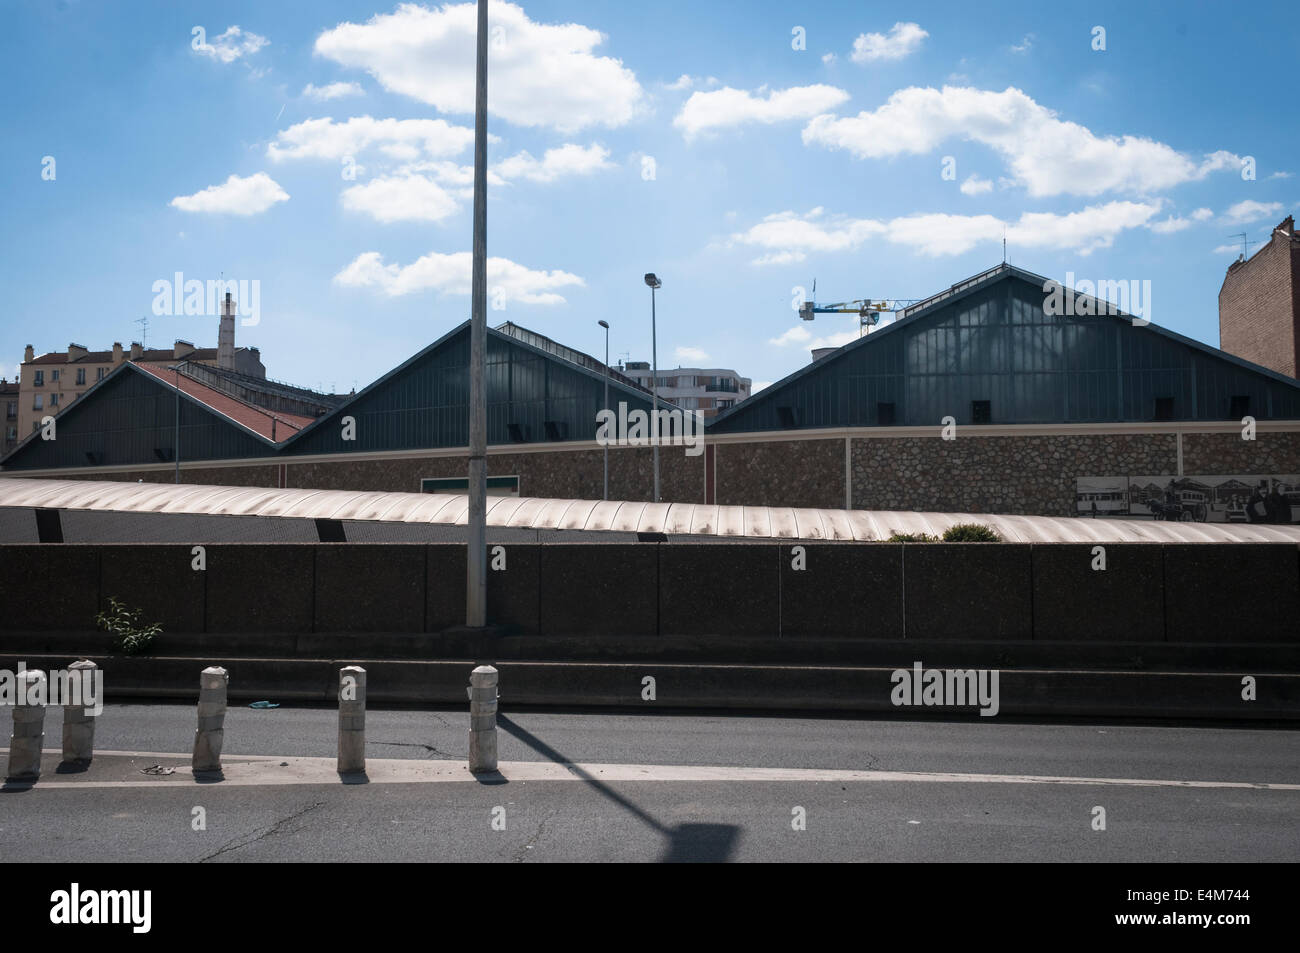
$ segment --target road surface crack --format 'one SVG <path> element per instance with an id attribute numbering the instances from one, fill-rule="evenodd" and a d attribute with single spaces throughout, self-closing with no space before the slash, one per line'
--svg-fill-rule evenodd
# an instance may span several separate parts
<path id="1" fill-rule="evenodd" d="M 547 823 L 555 816 L 553 811 L 542 818 L 531 838 L 515 852 L 512 858 L 512 862 L 518 863 L 522 863 L 525 859 L 527 852 L 530 848 L 535 846 L 542 836 Z"/>
<path id="2" fill-rule="evenodd" d="M 198 863 L 204 863 L 225 853 L 243 848 L 266 838 L 279 834 L 285 825 L 323 806 L 324 801 L 316 801 L 280 819 L 264 828 L 258 829 L 250 834 L 242 835 L 229 842 L 214 852 L 199 859 Z"/>

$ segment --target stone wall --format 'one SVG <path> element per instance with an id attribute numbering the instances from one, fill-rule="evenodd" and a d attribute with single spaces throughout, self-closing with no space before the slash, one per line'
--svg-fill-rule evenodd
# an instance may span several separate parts
<path id="1" fill-rule="evenodd" d="M 959 429 L 956 440 L 941 440 L 937 429 L 934 437 L 864 438 L 852 440 L 853 507 L 859 509 L 940 511 L 1063 516 L 1075 516 L 1077 477 L 1177 473 L 1177 442 L 1174 434 L 1105 435 L 973 436 Z"/>
<path id="2" fill-rule="evenodd" d="M 740 444 L 726 443 L 716 445 L 716 503 L 723 505 L 781 506 L 843 509 L 845 499 L 844 476 L 844 438 L 812 440 L 772 441 Z"/>
<path id="3" fill-rule="evenodd" d="M 1255 441 L 1242 440 L 1239 432 L 1221 434 L 1185 434 L 1183 440 L 1184 473 L 1190 475 L 1247 475 L 1300 474 L 1300 433 L 1291 432 L 1281 433 L 1257 432 Z"/>

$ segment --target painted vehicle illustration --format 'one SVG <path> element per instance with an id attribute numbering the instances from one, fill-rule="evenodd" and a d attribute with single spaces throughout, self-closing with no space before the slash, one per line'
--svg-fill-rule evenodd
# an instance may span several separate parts
<path id="1" fill-rule="evenodd" d="M 1155 520 L 1206 522 L 1208 517 L 1207 495 L 1202 491 L 1191 489 L 1178 489 L 1170 492 L 1162 499 L 1152 499 L 1147 503 Z"/>

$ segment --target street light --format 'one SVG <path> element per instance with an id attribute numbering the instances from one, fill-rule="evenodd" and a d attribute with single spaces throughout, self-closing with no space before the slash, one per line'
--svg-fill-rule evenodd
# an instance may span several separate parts
<path id="1" fill-rule="evenodd" d="M 174 441 L 175 473 L 174 480 L 175 484 L 180 484 L 180 400 L 180 369 L 193 361 L 187 360 L 175 365 L 173 369 L 176 375 L 175 396 L 175 434 Z"/>
<path id="2" fill-rule="evenodd" d="M 645 284 L 650 287 L 652 294 L 652 410 L 651 416 L 654 478 L 654 490 L 653 499 L 655 503 L 660 502 L 659 430 L 657 386 L 657 339 L 655 305 L 655 291 L 662 287 L 662 281 L 653 273 L 647 273 L 644 277 Z"/>
<path id="3" fill-rule="evenodd" d="M 599 320 L 598 324 L 605 329 L 604 396 L 603 408 L 609 409 L 609 335 L 610 325 L 604 320 Z M 609 500 L 609 465 L 608 442 L 607 438 L 604 449 L 604 485 L 603 500 Z"/>

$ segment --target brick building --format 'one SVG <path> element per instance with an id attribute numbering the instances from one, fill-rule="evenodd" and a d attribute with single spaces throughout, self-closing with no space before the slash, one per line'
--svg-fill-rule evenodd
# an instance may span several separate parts
<path id="1" fill-rule="evenodd" d="M 0 420 L 3 430 L 0 434 L 0 455 L 6 455 L 16 447 L 19 441 L 19 412 L 20 386 L 17 381 L 12 382 L 0 377 L 0 408 L 3 412 L 3 416 Z"/>
<path id="2" fill-rule="evenodd" d="M 1270 240 L 1249 259 L 1242 257 L 1229 266 L 1219 294 L 1220 347 L 1233 354 L 1291 377 L 1300 376 L 1300 235 L 1296 235 L 1293 216 L 1289 216 L 1273 229 Z"/>

